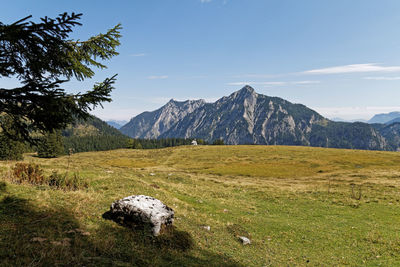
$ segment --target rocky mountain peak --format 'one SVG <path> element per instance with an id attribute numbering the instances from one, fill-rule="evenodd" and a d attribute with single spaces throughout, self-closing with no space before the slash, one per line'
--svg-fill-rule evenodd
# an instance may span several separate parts
<path id="1" fill-rule="evenodd" d="M 205 104 L 205 100 L 202 99 L 198 100 L 194 100 L 178 101 L 171 98 L 165 105 L 158 109 L 154 111 L 150 112 L 144 112 L 133 118 L 125 125 L 119 130 L 124 133 L 125 133 L 129 136 L 136 138 L 156 138 L 168 130 L 179 121 L 183 119 L 188 113 L 192 113 L 197 109 Z"/>
<path id="2" fill-rule="evenodd" d="M 255 93 L 255 92 L 254 88 L 250 87 L 252 86 L 246 85 L 241 89 L 240 88 L 239 92 L 251 93 L 251 94 Z"/>
<path id="3" fill-rule="evenodd" d="M 205 100 L 203 99 L 196 100 L 192 100 L 178 101 L 174 99 L 170 99 L 165 106 L 171 105 L 175 106 L 180 105 L 200 105 L 205 103 Z"/>
<path id="4" fill-rule="evenodd" d="M 241 89 L 233 93 L 230 97 L 234 98 L 243 99 L 251 97 L 255 97 L 257 94 L 253 88 L 251 86 L 247 85 Z"/>

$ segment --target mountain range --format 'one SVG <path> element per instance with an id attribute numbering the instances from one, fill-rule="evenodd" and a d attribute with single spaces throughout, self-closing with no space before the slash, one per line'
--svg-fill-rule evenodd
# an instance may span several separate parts
<path id="1" fill-rule="evenodd" d="M 338 117 L 334 117 L 329 120 L 340 122 L 361 122 L 368 123 L 368 120 L 364 119 L 354 119 L 348 120 Z"/>
<path id="2" fill-rule="evenodd" d="M 119 129 L 129 121 L 121 120 L 109 120 L 104 122 L 108 123 L 107 124 L 117 129 Z"/>
<path id="3" fill-rule="evenodd" d="M 400 121 L 400 112 L 396 111 L 394 111 L 394 112 L 378 114 L 374 115 L 369 121 L 368 119 L 368 123 L 381 123 L 388 124 L 392 123 L 396 121 Z"/>
<path id="4" fill-rule="evenodd" d="M 256 93 L 252 87 L 246 86 L 241 89 L 212 103 L 207 103 L 203 100 L 188 100 L 183 102 L 172 100 L 162 107 L 152 112 L 144 112 L 133 118 L 125 125 L 119 129 L 122 133 L 133 138 L 197 138 L 211 142 L 217 139 L 223 139 L 226 144 L 254 144 L 277 145 L 297 145 L 342 148 L 367 149 L 374 150 L 397 150 L 400 144 L 397 140 L 400 135 L 400 127 L 395 126 L 388 129 L 386 125 L 357 122 L 352 123 L 331 121 L 314 111 L 301 104 L 294 104 L 281 98 L 268 96 Z"/>

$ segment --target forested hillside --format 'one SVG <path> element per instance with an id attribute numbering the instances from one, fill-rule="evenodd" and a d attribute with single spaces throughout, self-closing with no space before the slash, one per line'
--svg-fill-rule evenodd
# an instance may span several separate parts
<path id="1" fill-rule="evenodd" d="M 95 116 L 91 116 L 86 120 L 77 120 L 72 124 L 62 131 L 65 153 L 68 153 L 71 149 L 75 152 L 98 151 L 109 150 L 127 147 L 128 138 L 116 129 L 110 126 L 105 122 Z"/>

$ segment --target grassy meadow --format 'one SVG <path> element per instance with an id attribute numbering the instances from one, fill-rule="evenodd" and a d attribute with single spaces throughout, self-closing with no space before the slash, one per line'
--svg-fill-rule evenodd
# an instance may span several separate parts
<path id="1" fill-rule="evenodd" d="M 23 162 L 39 164 L 49 176 L 53 171 L 77 173 L 87 182 L 87 187 L 75 191 L 55 189 L 45 185 L 15 184 L 10 177 L 11 169 L 16 162 L 0 162 L 0 266 L 52 266 L 56 265 L 113 266 L 330 266 L 395 266 L 400 264 L 400 153 L 388 152 L 278 146 L 187 146 L 153 150 L 121 150 L 81 153 L 54 159 L 42 159 L 26 154 Z M 155 238 L 142 231 L 128 229 L 102 217 L 113 201 L 132 194 L 142 194 L 156 197 L 175 210 L 174 230 Z M 238 236 L 248 236 L 252 243 L 245 246 L 240 243 Z M 210 226 L 210 232 L 203 226 Z"/>

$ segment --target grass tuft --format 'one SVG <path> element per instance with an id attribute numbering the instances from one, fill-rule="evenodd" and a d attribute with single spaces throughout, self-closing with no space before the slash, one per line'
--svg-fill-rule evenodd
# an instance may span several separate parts
<path id="1" fill-rule="evenodd" d="M 57 171 L 53 171 L 51 175 L 48 178 L 47 183 L 50 187 L 58 189 L 69 190 L 75 191 L 76 190 L 88 188 L 88 183 L 77 173 L 73 173 L 72 175 L 68 175 L 68 173 L 62 174 L 58 173 Z"/>

